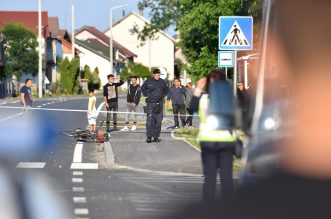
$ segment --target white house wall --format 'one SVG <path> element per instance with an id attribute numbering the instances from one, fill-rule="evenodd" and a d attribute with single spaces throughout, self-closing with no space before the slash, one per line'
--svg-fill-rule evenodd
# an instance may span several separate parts
<path id="1" fill-rule="evenodd" d="M 91 71 L 95 71 L 94 70 L 97 66 L 99 70 L 99 75 L 101 82 L 101 84 L 102 86 L 106 84 L 107 82 L 107 76 L 110 72 L 110 65 L 109 60 L 102 58 L 104 57 L 99 56 L 92 52 L 76 44 L 75 43 L 75 47 L 81 51 L 80 58 L 80 68 L 83 69 L 85 65 L 88 65 L 90 67 Z"/>
<path id="2" fill-rule="evenodd" d="M 115 40 L 137 55 L 135 59 L 135 63 L 141 63 L 148 67 L 163 67 L 167 69 L 169 75 L 168 79 L 172 80 L 174 76 L 174 42 L 164 35 L 160 33 L 156 34 L 156 40 L 146 41 L 144 45 L 140 46 L 141 42 L 137 39 L 137 35 L 131 33 L 131 29 L 133 29 L 134 25 L 137 24 L 141 30 L 144 26 L 145 22 L 133 14 L 132 14 L 118 24 L 113 27 L 113 36 Z M 110 36 L 110 32 L 109 29 L 106 33 L 107 36 Z"/>

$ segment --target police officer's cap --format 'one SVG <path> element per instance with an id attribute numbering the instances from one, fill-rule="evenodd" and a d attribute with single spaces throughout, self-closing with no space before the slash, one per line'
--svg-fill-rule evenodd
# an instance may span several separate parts
<path id="1" fill-rule="evenodd" d="M 160 69 L 154 69 L 153 72 L 153 74 L 161 74 L 161 73 Z"/>

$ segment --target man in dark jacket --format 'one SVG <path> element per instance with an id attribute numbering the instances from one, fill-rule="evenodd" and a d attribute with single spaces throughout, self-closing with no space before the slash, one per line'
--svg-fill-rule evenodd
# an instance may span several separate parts
<path id="1" fill-rule="evenodd" d="M 175 78 L 174 80 L 174 84 L 169 90 L 169 92 L 167 98 L 168 101 L 171 100 L 173 109 L 174 117 L 175 128 L 179 128 L 178 113 L 180 113 L 181 122 L 183 127 L 185 127 L 185 122 L 186 118 L 185 117 L 186 113 L 185 104 L 185 94 L 186 90 L 184 86 L 181 85 L 181 82 L 179 78 Z"/>
<path id="2" fill-rule="evenodd" d="M 126 115 L 125 125 L 123 129 L 120 130 L 123 131 L 127 131 L 130 129 L 128 128 L 129 122 L 130 112 L 136 113 L 137 112 L 137 108 L 140 101 L 141 93 L 141 88 L 137 80 L 138 79 L 137 76 L 133 76 L 132 78 L 131 76 L 131 83 L 128 90 L 127 97 L 127 111 L 128 113 Z M 137 120 L 137 114 L 134 114 L 134 122 L 132 127 L 131 130 L 132 131 L 136 130 Z"/>
<path id="3" fill-rule="evenodd" d="M 104 87 L 103 89 L 103 93 L 105 104 L 107 111 L 118 111 L 118 88 L 119 87 L 124 84 L 124 81 L 123 80 L 119 80 L 119 82 L 115 82 L 118 78 L 113 75 L 114 74 L 110 74 L 107 76 L 108 82 Z M 117 128 L 117 114 L 115 113 L 113 113 L 113 122 L 114 130 L 118 129 Z M 107 115 L 107 129 L 109 132 L 110 124 L 110 120 L 111 114 L 108 112 Z"/>
<path id="4" fill-rule="evenodd" d="M 146 80 L 142 86 L 142 91 L 143 95 L 147 97 L 147 120 L 146 124 L 147 138 L 147 143 L 152 143 L 152 137 L 154 138 L 154 142 L 159 142 L 159 138 L 161 130 L 161 125 L 163 118 L 163 108 L 164 98 L 167 94 L 169 90 L 167 86 L 166 81 L 160 78 L 160 73 L 161 73 L 160 69 L 155 69 L 153 72 L 153 77 Z"/>

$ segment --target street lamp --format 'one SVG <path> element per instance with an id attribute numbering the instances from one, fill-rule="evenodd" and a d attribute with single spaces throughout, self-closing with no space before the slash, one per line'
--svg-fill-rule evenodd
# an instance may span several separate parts
<path id="1" fill-rule="evenodd" d="M 113 15 L 112 11 L 115 9 L 118 9 L 119 8 L 128 6 L 128 4 L 122 4 L 124 5 L 120 5 L 113 7 L 110 8 L 110 47 L 109 45 L 110 49 L 110 74 L 113 74 L 113 40 L 112 25 L 113 27 L 112 20 L 113 18 L 112 13 Z"/>

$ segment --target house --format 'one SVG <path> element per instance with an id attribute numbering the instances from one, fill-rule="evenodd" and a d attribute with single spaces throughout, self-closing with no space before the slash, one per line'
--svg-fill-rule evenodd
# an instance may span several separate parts
<path id="1" fill-rule="evenodd" d="M 132 29 L 136 27 L 141 31 L 145 25 L 150 23 L 149 21 L 139 14 L 134 12 L 131 12 L 118 21 L 113 24 L 112 33 L 114 40 L 123 45 L 137 55 L 135 62 L 140 63 L 150 68 L 155 67 L 162 67 L 166 69 L 168 74 L 168 80 L 172 80 L 174 78 L 175 46 L 175 40 L 170 36 L 166 33 L 162 31 L 158 31 L 153 39 L 149 39 L 142 45 L 140 40 L 138 40 L 137 35 L 132 33 Z M 109 28 L 105 33 L 107 36 L 111 36 L 111 31 Z"/>
<path id="2" fill-rule="evenodd" d="M 60 38 L 62 49 L 62 57 L 61 55 L 62 60 L 66 58 L 68 58 L 69 62 L 73 57 L 74 59 L 72 52 L 72 42 L 71 37 L 66 29 L 60 29 Z M 75 50 L 75 57 L 78 57 L 80 52 L 76 47 Z"/>
<path id="3" fill-rule="evenodd" d="M 38 36 L 38 11 L 0 11 L 0 29 L 2 29 L 7 22 L 18 23 L 22 24 L 24 26 L 29 29 L 36 34 L 37 38 Z M 47 45 L 47 40 L 50 36 L 51 34 L 49 28 L 48 12 L 43 11 L 41 14 L 42 14 L 42 55 L 47 57 L 44 59 L 47 60 L 47 58 L 48 52 L 46 52 L 48 48 Z M 38 75 L 34 77 L 33 77 L 29 72 L 21 77 L 20 82 L 24 82 L 26 78 L 32 78 L 34 85 L 33 90 L 36 90 L 36 85 L 38 82 Z M 47 62 L 43 62 L 43 69 L 42 73 L 43 75 L 43 79 L 45 79 L 45 71 L 47 67 Z M 38 50 L 38 48 L 35 49 Z M 7 79 L 10 80 L 12 79 Z"/>
<path id="4" fill-rule="evenodd" d="M 102 32 L 94 27 L 88 26 L 84 26 L 78 30 L 75 36 L 75 46 L 80 52 L 79 56 L 80 58 L 80 66 L 82 70 L 86 64 L 93 70 L 97 67 L 99 71 L 99 76 L 102 84 L 107 84 L 107 75 L 110 74 L 110 49 L 109 45 L 110 38 Z M 132 52 L 122 45 L 117 42 L 118 41 L 113 40 L 113 54 L 114 70 L 118 75 L 123 67 L 125 62 L 134 62 L 137 55 Z"/>
<path id="5" fill-rule="evenodd" d="M 59 79 L 58 64 L 58 57 L 62 57 L 62 49 L 60 37 L 59 22 L 59 21 L 58 17 L 50 17 L 48 18 L 49 28 L 50 34 L 46 41 L 47 41 L 47 55 L 46 76 L 50 83 L 55 82 Z"/>

